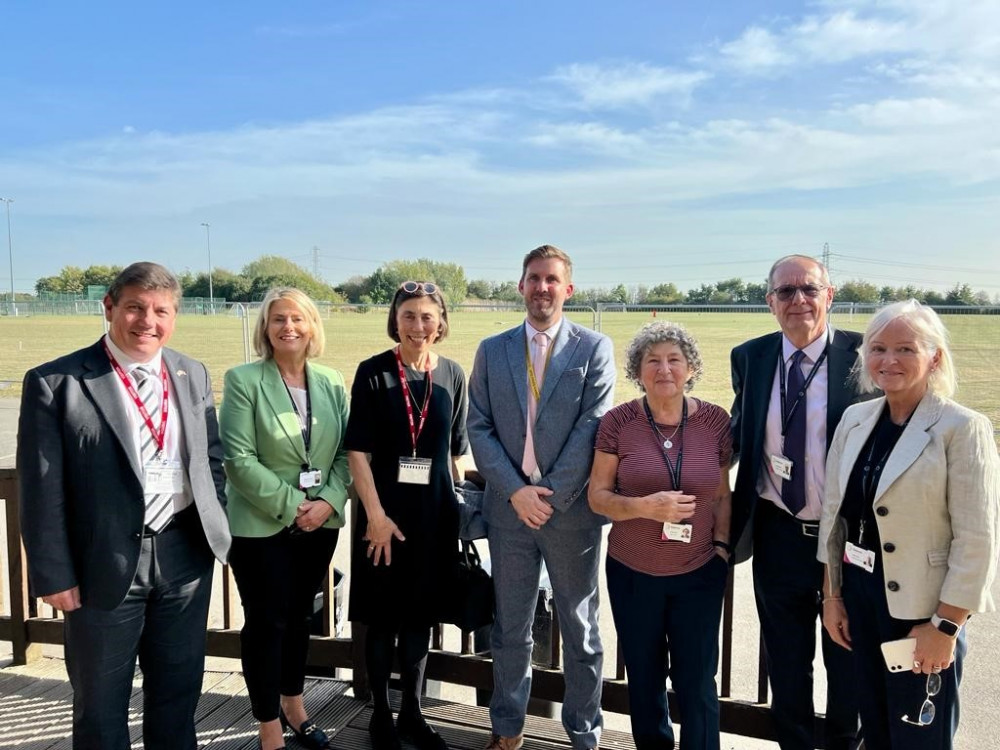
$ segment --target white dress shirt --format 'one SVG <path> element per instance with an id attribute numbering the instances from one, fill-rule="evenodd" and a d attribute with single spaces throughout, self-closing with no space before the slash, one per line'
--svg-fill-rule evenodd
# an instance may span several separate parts
<path id="1" fill-rule="evenodd" d="M 828 358 L 823 361 L 810 383 L 806 395 L 806 447 L 805 454 L 806 468 L 805 485 L 806 505 L 796 517 L 804 521 L 817 521 L 821 518 L 824 489 L 827 444 Z M 759 496 L 773 503 L 783 511 L 790 512 L 781 499 L 782 479 L 772 470 L 770 460 L 771 455 L 785 456 L 783 446 L 779 367 L 785 367 L 786 383 L 792 355 L 797 349 L 783 334 L 782 339 L 782 357 L 775 369 L 765 428 L 764 453 L 757 489 Z M 805 347 L 801 366 L 803 377 L 807 379 L 829 342 L 830 334 L 829 330 Z"/>

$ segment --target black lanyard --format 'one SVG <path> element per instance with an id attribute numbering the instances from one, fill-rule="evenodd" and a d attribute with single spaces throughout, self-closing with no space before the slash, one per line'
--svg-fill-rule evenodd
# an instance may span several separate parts
<path id="1" fill-rule="evenodd" d="M 281 378 L 284 385 L 289 396 L 293 410 L 300 422 L 301 429 L 306 455 L 306 461 L 303 468 L 310 468 L 311 461 L 310 456 L 312 424 L 312 419 L 311 400 L 308 387 L 308 377 L 307 372 L 304 375 L 306 383 L 306 418 L 303 423 L 302 417 L 297 407 L 296 400 L 292 395 L 288 384 Z"/>
<path id="2" fill-rule="evenodd" d="M 871 445 L 862 471 L 861 484 L 863 502 L 859 529 L 858 542 L 859 546 L 863 546 L 864 539 L 865 515 L 873 506 L 878 484 L 887 461 L 898 441 L 908 425 L 910 418 L 902 425 L 897 425 L 890 420 L 887 407 L 873 431 Z M 880 442 L 887 447 L 876 464 L 872 466 L 875 451 Z"/>
<path id="3" fill-rule="evenodd" d="M 672 490 L 681 491 L 681 472 L 683 456 L 683 437 L 688 415 L 687 399 L 683 398 L 682 417 L 679 432 L 679 445 L 677 453 L 676 463 L 672 463 L 669 457 L 668 452 L 664 444 L 665 439 L 656 424 L 646 399 L 644 397 L 643 402 L 644 409 L 651 428 L 658 439 L 658 444 L 667 467 L 672 483 Z"/>
<path id="4" fill-rule="evenodd" d="M 812 368 L 801 389 L 796 395 L 795 400 L 786 411 L 786 360 L 782 359 L 779 371 L 780 399 L 782 416 L 781 435 L 784 438 L 793 413 L 800 403 L 804 401 L 807 390 L 827 355 L 829 344 L 828 342 L 818 359 Z"/>

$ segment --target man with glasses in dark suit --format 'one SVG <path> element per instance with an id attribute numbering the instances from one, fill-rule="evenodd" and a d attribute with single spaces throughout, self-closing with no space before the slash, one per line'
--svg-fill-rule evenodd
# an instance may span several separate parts
<path id="1" fill-rule="evenodd" d="M 817 621 L 820 615 L 823 569 L 816 557 L 825 479 L 826 450 L 846 406 L 862 399 L 850 374 L 862 335 L 830 328 L 826 319 L 835 294 L 825 266 L 810 257 L 792 254 L 776 261 L 769 272 L 767 302 L 781 330 L 746 342 L 733 349 L 731 359 L 735 399 L 732 409 L 734 456 L 739 462 L 733 498 L 732 540 L 738 562 L 753 554 L 754 585 L 772 691 L 772 710 L 781 750 L 811 750 L 817 746 L 814 735 L 813 666 Z M 850 652 L 835 645 L 823 631 L 822 650 L 828 685 L 824 747 L 833 750 L 857 748 L 859 723 Z"/>

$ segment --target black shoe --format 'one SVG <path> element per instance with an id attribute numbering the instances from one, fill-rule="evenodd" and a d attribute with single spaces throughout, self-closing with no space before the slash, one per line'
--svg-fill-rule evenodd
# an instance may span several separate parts
<path id="1" fill-rule="evenodd" d="M 308 720 L 302 723 L 298 729 L 292 726 L 285 715 L 283 710 L 279 709 L 279 718 L 284 729 L 291 729 L 294 736 L 299 743 L 310 750 L 329 750 L 331 747 L 328 736 L 316 724 Z"/>
<path id="2" fill-rule="evenodd" d="M 368 728 L 373 750 L 401 750 L 400 738 L 397 733 L 396 727 L 393 722 L 391 713 L 373 713 Z"/>
<path id="3" fill-rule="evenodd" d="M 400 738 L 414 745 L 420 750 L 448 750 L 447 744 L 437 731 L 427 724 L 423 716 L 419 714 L 400 713 L 396 725 L 396 729 Z"/>

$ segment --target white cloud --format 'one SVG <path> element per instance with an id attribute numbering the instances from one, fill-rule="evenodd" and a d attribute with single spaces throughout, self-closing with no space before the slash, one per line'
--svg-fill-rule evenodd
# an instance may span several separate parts
<path id="1" fill-rule="evenodd" d="M 783 40 L 762 27 L 751 26 L 737 39 L 721 46 L 720 52 L 724 59 L 741 71 L 753 73 L 787 66 L 793 63 L 795 58 L 790 51 L 783 49 Z"/>
<path id="2" fill-rule="evenodd" d="M 616 65 L 574 64 L 559 68 L 549 79 L 567 87 L 578 96 L 583 106 L 596 109 L 612 109 L 639 106 L 647 106 L 664 99 L 677 104 L 686 104 L 696 88 L 711 76 L 703 71 L 678 71 L 643 63 L 629 62 Z"/>

